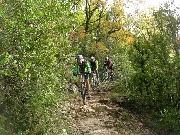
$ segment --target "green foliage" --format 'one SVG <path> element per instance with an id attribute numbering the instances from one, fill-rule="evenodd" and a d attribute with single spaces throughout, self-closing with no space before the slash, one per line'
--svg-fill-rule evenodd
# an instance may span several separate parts
<path id="1" fill-rule="evenodd" d="M 150 112 L 159 115 L 157 125 L 161 131 L 166 128 L 165 133 L 177 134 L 179 130 L 178 126 L 179 122 L 174 118 L 178 118 L 179 114 L 177 110 L 179 106 L 180 92 L 180 77 L 179 69 L 180 65 L 179 56 L 179 44 L 177 35 L 179 23 L 179 18 L 175 11 L 170 11 L 167 6 L 154 13 L 154 21 L 152 16 L 150 19 L 144 18 L 144 21 L 139 20 L 140 23 L 132 26 L 132 20 L 126 31 L 124 28 L 124 15 L 121 1 L 115 4 L 111 7 L 110 11 L 106 11 L 104 2 L 95 0 L 91 2 L 89 7 L 83 12 L 81 7 L 83 2 L 75 1 L 61 2 L 48 0 L 39 1 L 35 0 L 13 1 L 8 0 L 4 1 L 0 1 L 0 34 L 0 40 L 1 44 L 0 49 L 0 99 L 2 111 L 0 117 L 0 133 L 5 134 L 15 134 L 19 135 L 26 134 L 61 134 L 66 128 L 66 119 L 63 119 L 62 109 L 66 100 L 64 90 L 67 82 L 71 79 L 74 60 L 74 56 L 77 52 L 82 54 L 88 59 L 92 55 L 99 59 L 100 75 L 103 67 L 104 58 L 107 54 L 113 61 L 117 78 L 111 98 L 114 100 L 121 96 L 129 97 L 128 103 L 135 109 L 142 113 L 151 110 Z M 134 31 L 137 35 L 130 34 L 130 26 L 137 28 Z M 70 43 L 69 39 L 70 33 L 73 35 Z M 71 10 L 77 5 L 78 10 Z M 119 125 L 119 130 L 121 133 L 121 125 Z M 124 120 L 129 119 L 125 115 Z M 148 21 L 148 24 L 143 23 Z"/>
<path id="2" fill-rule="evenodd" d="M 163 109 L 160 113 L 161 114 L 157 114 L 155 115 L 159 117 L 157 122 L 156 123 L 157 131 L 161 134 L 165 134 L 174 135 L 179 134 L 179 128 L 180 120 L 179 122 L 180 116 L 180 111 L 175 109 L 176 108 L 173 108 L 167 107 Z"/>
<path id="3" fill-rule="evenodd" d="M 0 100 L 5 107 L 3 111 L 6 119 L 4 129 L 12 134 L 57 134 L 61 133 L 63 128 L 65 128 L 65 122 L 61 121 L 62 117 L 61 111 L 56 111 L 61 109 L 65 100 L 63 95 L 65 86 L 65 66 L 68 61 L 64 61 L 67 55 L 71 55 L 73 52 L 67 37 L 67 33 L 73 25 L 73 20 L 72 13 L 70 11 L 70 2 L 65 3 L 56 1 L 38 1 L 34 0 L 28 1 L 21 1 L 17 0 L 11 1 L 0 1 L 1 8 L 0 17 L 0 21 L 2 28 L 0 32 L 1 36 L 0 37 L 1 44 L 0 48 L 1 52 L 0 59 L 0 64 L 1 70 L 0 72 L 1 96 Z"/>
<path id="4" fill-rule="evenodd" d="M 179 103 L 179 71 L 178 73 L 179 67 L 179 54 L 177 50 L 177 44 L 178 38 L 175 33 L 177 33 L 178 20 L 175 12 L 171 12 L 170 9 L 161 9 L 155 13 L 155 17 L 154 21 L 156 22 L 153 29 L 148 29 L 147 27 L 147 32 L 145 32 L 145 28 L 142 28 L 143 32 L 141 35 L 137 35 L 129 54 L 130 58 L 134 71 L 131 75 L 131 82 L 129 86 L 129 90 L 131 91 L 131 95 L 129 98 L 128 105 L 135 109 L 140 113 L 151 113 L 153 117 L 155 111 L 158 116 L 158 122 L 154 122 L 157 124 L 155 128 L 161 131 L 164 130 L 163 134 L 176 134 L 180 131 L 178 127 L 179 121 L 175 118 L 179 113 L 178 109 Z M 170 24 L 174 24 L 172 28 Z"/>
<path id="5" fill-rule="evenodd" d="M 5 124 L 6 118 L 2 115 L 0 115 L 0 134 L 4 135 L 8 134 L 8 132 L 5 128 Z"/>

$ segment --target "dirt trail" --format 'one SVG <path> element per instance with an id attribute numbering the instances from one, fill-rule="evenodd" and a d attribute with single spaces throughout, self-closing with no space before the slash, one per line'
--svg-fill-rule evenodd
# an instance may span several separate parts
<path id="1" fill-rule="evenodd" d="M 68 104 L 68 110 L 66 107 L 66 111 L 68 111 L 68 116 L 71 120 L 70 119 L 69 127 L 73 129 L 73 131 L 72 135 L 156 135 L 154 132 L 149 129 L 135 116 L 126 109 L 123 108 L 111 102 L 109 98 L 110 90 L 105 90 L 107 91 L 99 92 L 95 91 L 91 92 L 92 98 L 88 99 L 87 101 L 87 105 L 82 105 L 82 100 L 80 96 L 76 96 L 73 98 L 71 100 Z"/>

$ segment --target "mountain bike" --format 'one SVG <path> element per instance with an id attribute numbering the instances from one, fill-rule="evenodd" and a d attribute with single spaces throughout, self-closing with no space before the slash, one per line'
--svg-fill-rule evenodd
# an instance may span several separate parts
<path id="1" fill-rule="evenodd" d="M 86 96 L 87 90 L 85 80 L 85 75 L 87 74 L 84 73 L 80 73 L 82 74 L 78 74 L 82 76 L 81 84 L 80 89 L 82 90 L 80 90 L 83 101 L 83 104 L 86 105 Z"/>
<path id="2" fill-rule="evenodd" d="M 108 71 L 107 67 L 105 67 L 102 75 L 102 80 L 103 82 L 107 82 L 108 80 Z"/>
<path id="3" fill-rule="evenodd" d="M 109 82 L 114 80 L 114 78 L 113 74 L 111 70 L 108 70 L 108 68 L 106 66 L 103 73 L 103 76 L 102 81 L 105 82 Z"/>
<path id="4" fill-rule="evenodd" d="M 94 90 L 96 90 L 98 84 L 98 80 L 96 72 L 95 71 L 91 73 L 91 88 Z"/>

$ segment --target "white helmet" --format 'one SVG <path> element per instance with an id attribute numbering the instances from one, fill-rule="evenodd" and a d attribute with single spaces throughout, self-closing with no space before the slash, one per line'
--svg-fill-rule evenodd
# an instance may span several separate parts
<path id="1" fill-rule="evenodd" d="M 91 60 L 95 60 L 95 56 L 94 58 L 92 55 Z"/>
<path id="2" fill-rule="evenodd" d="M 83 56 L 82 55 L 78 55 L 77 54 L 76 59 L 80 60 L 78 59 L 83 59 Z"/>

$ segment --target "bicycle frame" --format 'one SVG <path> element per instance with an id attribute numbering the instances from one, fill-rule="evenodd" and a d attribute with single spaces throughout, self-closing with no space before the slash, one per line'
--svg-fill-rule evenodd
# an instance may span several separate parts
<path id="1" fill-rule="evenodd" d="M 106 82 L 113 81 L 112 71 L 109 71 L 107 67 L 105 67 L 105 72 L 103 74 L 103 81 Z"/>

